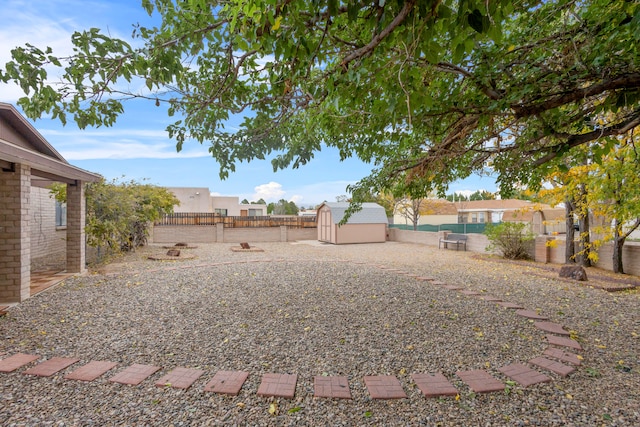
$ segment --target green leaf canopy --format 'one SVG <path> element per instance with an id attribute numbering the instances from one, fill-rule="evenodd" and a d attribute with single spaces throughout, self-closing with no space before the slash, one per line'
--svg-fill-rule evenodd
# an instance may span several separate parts
<path id="1" fill-rule="evenodd" d="M 19 84 L 28 96 L 18 102 L 32 119 L 49 112 L 64 122 L 71 116 L 80 127 L 110 125 L 123 113 L 127 98 L 146 98 L 157 105 L 167 102 L 176 120 L 167 130 L 179 149 L 190 138 L 209 145 L 223 178 L 233 171 L 237 162 L 273 156 L 273 169 L 304 166 L 324 146 L 336 147 L 344 158 L 356 156 L 372 165 L 372 174 L 351 188 L 354 197 L 388 189 L 417 198 L 435 189 L 443 193 L 451 182 L 474 173 L 495 172 L 505 194 L 517 183 L 538 184 L 552 161 L 587 143 L 597 148 L 600 138 L 619 135 L 640 124 L 640 77 L 638 47 L 640 43 L 640 4 L 635 1 L 607 0 L 427 0 L 363 1 L 359 2 L 267 0 L 250 1 L 168 0 L 143 0 L 142 7 L 161 18 L 157 28 L 135 27 L 133 41 L 117 40 L 93 29 L 73 34 L 75 53 L 70 57 L 56 57 L 52 51 L 29 45 L 12 50 L 13 60 L 0 69 L 0 80 Z M 234 115 L 245 116 L 239 130 L 228 131 L 223 126 Z M 139 86 L 144 90 L 122 89 Z"/>

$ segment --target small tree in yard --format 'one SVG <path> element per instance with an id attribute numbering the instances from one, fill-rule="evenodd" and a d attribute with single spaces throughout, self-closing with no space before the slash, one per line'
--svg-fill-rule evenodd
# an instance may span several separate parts
<path id="1" fill-rule="evenodd" d="M 159 219 L 164 213 L 172 213 L 174 205 L 178 205 L 179 201 L 170 191 L 165 188 L 139 183 L 132 181 L 125 183 L 107 182 L 103 180 L 95 183 L 87 184 L 86 189 L 87 210 L 85 231 L 87 236 L 87 244 L 100 250 L 104 248 L 113 253 L 132 250 L 146 243 L 149 223 Z M 51 190 L 57 201 L 66 202 L 66 185 L 60 184 L 54 184 Z"/>
<path id="2" fill-rule="evenodd" d="M 529 259 L 530 257 L 528 250 L 530 244 L 535 238 L 534 234 L 527 230 L 528 224 L 524 223 L 504 222 L 496 225 L 488 224 L 484 233 L 488 238 L 490 242 L 486 249 L 487 251 L 496 250 L 500 251 L 505 259 Z"/>

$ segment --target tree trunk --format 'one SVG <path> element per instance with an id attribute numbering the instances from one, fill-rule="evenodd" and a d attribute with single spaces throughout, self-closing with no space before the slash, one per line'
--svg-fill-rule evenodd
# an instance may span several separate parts
<path id="1" fill-rule="evenodd" d="M 591 267 L 591 261 L 589 257 L 590 249 L 590 230 L 589 211 L 586 203 L 587 195 L 587 191 L 584 186 L 580 186 L 580 193 L 577 200 L 577 206 L 579 206 L 578 215 L 579 220 L 580 244 L 580 251 L 579 264 L 584 267 Z"/>
<path id="2" fill-rule="evenodd" d="M 575 263 L 575 247 L 574 242 L 575 238 L 574 221 L 574 206 L 573 202 L 567 199 L 565 200 L 566 218 L 566 233 L 565 256 L 565 264 Z"/>
<path id="3" fill-rule="evenodd" d="M 612 258 L 613 272 L 619 274 L 624 274 L 623 267 L 623 262 L 622 258 L 623 248 L 626 238 L 620 235 L 619 231 L 616 229 L 614 233 L 613 252 Z"/>
<path id="4" fill-rule="evenodd" d="M 580 264 L 584 267 L 591 267 L 591 261 L 589 257 L 590 247 L 590 227 L 589 214 L 587 211 L 586 214 L 581 213 L 579 216 L 580 248 Z"/>

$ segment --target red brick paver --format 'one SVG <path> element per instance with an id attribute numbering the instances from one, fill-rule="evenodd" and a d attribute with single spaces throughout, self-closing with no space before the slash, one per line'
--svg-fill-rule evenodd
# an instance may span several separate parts
<path id="1" fill-rule="evenodd" d="M 436 280 L 435 279 L 431 277 L 421 276 L 417 276 L 416 279 L 420 281 L 428 281 L 432 282 Z"/>
<path id="2" fill-rule="evenodd" d="M 529 319 L 540 320 L 546 320 L 549 318 L 547 317 L 539 314 L 535 311 L 531 310 L 517 310 L 516 313 L 518 315 Z"/>
<path id="3" fill-rule="evenodd" d="M 532 369 L 523 364 L 516 363 L 499 368 L 498 370 L 524 387 L 540 383 L 550 382 L 552 379 L 548 376 Z"/>
<path id="4" fill-rule="evenodd" d="M 205 387 L 204 391 L 210 391 L 215 393 L 231 395 L 238 395 L 249 374 L 248 372 L 240 371 L 218 371 L 213 378 L 209 381 Z"/>
<path id="5" fill-rule="evenodd" d="M 157 366 L 138 364 L 133 364 L 127 368 L 123 371 L 110 378 L 109 381 L 115 382 L 128 385 L 137 385 L 156 372 L 162 368 Z"/>
<path id="6" fill-rule="evenodd" d="M 471 370 L 469 371 L 459 371 L 455 374 L 472 389 L 471 390 L 477 393 L 485 393 L 504 390 L 504 384 L 497 380 L 484 370 Z"/>
<path id="7" fill-rule="evenodd" d="M 543 354 L 546 356 L 549 356 L 574 365 L 577 366 L 581 366 L 581 361 L 577 355 L 573 353 L 569 352 L 556 348 L 550 347 L 545 350 Z"/>
<path id="8" fill-rule="evenodd" d="M 345 376 L 314 376 L 314 397 L 320 397 L 350 399 L 352 398 L 347 377 Z"/>
<path id="9" fill-rule="evenodd" d="M 180 389 L 188 389 L 204 372 L 204 370 L 193 369 L 181 367 L 177 367 L 159 379 L 155 384 L 158 387 L 170 387 Z"/>
<path id="10" fill-rule="evenodd" d="M 23 374 L 29 375 L 42 376 L 50 376 L 79 361 L 79 359 L 75 358 L 54 357 L 41 363 L 23 372 Z"/>
<path id="11" fill-rule="evenodd" d="M 540 321 L 541 322 L 535 322 L 534 325 L 537 328 L 543 331 L 553 333 L 560 335 L 570 335 L 570 333 L 564 329 L 562 325 L 556 323 Z"/>
<path id="12" fill-rule="evenodd" d="M 40 356 L 19 353 L 4 359 L 0 361 L 0 372 L 12 372 L 23 366 L 24 366 L 40 358 Z"/>
<path id="13" fill-rule="evenodd" d="M 480 295 L 480 292 L 475 291 L 471 290 L 461 289 L 460 288 L 459 293 L 466 295 L 473 296 Z"/>
<path id="14" fill-rule="evenodd" d="M 546 335 L 547 341 L 548 339 L 549 344 L 570 348 L 578 350 L 582 350 L 582 346 L 576 341 L 572 339 L 564 337 L 560 337 L 552 335 Z"/>
<path id="15" fill-rule="evenodd" d="M 439 373 L 424 373 L 422 374 L 412 374 L 411 376 L 414 381 L 423 394 L 427 397 L 450 396 L 454 396 L 458 394 L 458 390 L 451 384 L 443 374 Z"/>
<path id="16" fill-rule="evenodd" d="M 489 302 L 500 302 L 501 300 L 500 298 L 490 295 L 482 295 L 484 296 L 479 296 L 479 299 Z"/>
<path id="17" fill-rule="evenodd" d="M 544 357 L 536 357 L 528 362 L 532 364 L 548 370 L 553 372 L 563 377 L 565 377 L 575 371 L 575 368 L 571 366 L 565 365 L 559 362 L 548 359 Z"/>
<path id="18" fill-rule="evenodd" d="M 446 287 L 447 285 L 447 283 L 441 281 L 437 281 L 435 280 L 430 283 L 433 285 Z M 460 289 L 459 287 L 455 287 L 452 289 Z M 450 287 L 449 289 L 451 289 Z"/>
<path id="19" fill-rule="evenodd" d="M 394 376 L 365 376 L 364 379 L 365 384 L 370 394 L 373 399 L 399 399 L 408 398 L 402 387 L 398 379 Z"/>
<path id="20" fill-rule="evenodd" d="M 257 393 L 260 396 L 271 396 L 289 398 L 294 398 L 297 379 L 297 374 L 265 374 L 263 377 Z"/>
<path id="21" fill-rule="evenodd" d="M 441 285 L 443 288 L 451 290 L 459 290 L 464 289 L 458 286 L 454 285 L 442 284 L 444 285 Z M 435 284 L 437 283 L 432 283 Z"/>
<path id="22" fill-rule="evenodd" d="M 64 378 L 69 380 L 92 381 L 96 379 L 108 371 L 117 366 L 117 362 L 103 361 L 90 361 L 89 363 L 81 367 L 66 375 Z"/>
<path id="23" fill-rule="evenodd" d="M 495 302 L 499 305 L 505 308 L 510 309 L 524 309 L 522 308 L 524 307 L 519 304 L 508 302 L 500 301 L 502 302 Z"/>

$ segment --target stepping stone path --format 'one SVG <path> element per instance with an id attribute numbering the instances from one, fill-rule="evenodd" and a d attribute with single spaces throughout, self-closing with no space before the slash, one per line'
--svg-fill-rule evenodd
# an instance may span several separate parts
<path id="1" fill-rule="evenodd" d="M 498 369 L 498 370 L 524 387 L 540 383 L 550 382 L 552 379 L 546 375 L 534 370 L 523 364 L 513 364 L 506 366 Z"/>
<path id="2" fill-rule="evenodd" d="M 352 398 L 347 377 L 345 376 L 316 376 L 314 379 L 314 396 L 317 397 L 350 399 Z"/>
<path id="3" fill-rule="evenodd" d="M 188 389 L 204 372 L 204 370 L 200 370 L 178 367 L 173 370 L 158 380 L 155 385 L 159 387 L 170 387 L 180 389 Z"/>
<path id="4" fill-rule="evenodd" d="M 488 295 L 483 295 L 485 296 L 480 296 L 479 299 L 489 302 L 498 302 L 503 301 L 499 298 L 494 296 Z"/>
<path id="5" fill-rule="evenodd" d="M 546 320 L 549 318 L 547 317 L 539 314 L 535 311 L 529 310 L 517 310 L 515 313 L 520 316 L 530 319 L 539 320 Z"/>
<path id="6" fill-rule="evenodd" d="M 210 382 L 205 387 L 204 391 L 210 391 L 215 393 L 231 395 L 238 395 L 249 374 L 248 372 L 240 371 L 218 371 Z"/>
<path id="7" fill-rule="evenodd" d="M 435 280 L 430 277 L 411 275 L 401 270 L 374 265 L 387 273 L 410 276 L 416 280 L 486 301 L 493 302 L 506 309 L 513 309 L 517 315 L 528 319 L 539 320 L 533 324 L 538 329 L 547 333 L 546 338 L 550 346 L 544 351 L 543 355 L 529 360 L 528 364 L 512 363 L 496 370 L 524 387 L 552 381 L 551 377 L 532 368 L 536 367 L 564 377 L 574 372 L 581 363 L 582 357 L 568 350 L 577 351 L 583 350 L 580 343 L 568 337 L 570 333 L 560 324 L 549 322 L 547 317 L 535 311 L 525 309 L 519 304 L 502 300 L 496 297 Z M 258 396 L 290 398 L 294 397 L 298 378 L 297 374 L 284 374 L 268 373 L 263 375 L 257 391 Z M 412 374 L 411 379 L 425 397 L 456 396 L 460 392 L 441 372 Z M 400 381 L 394 375 L 364 376 L 365 385 L 372 399 L 404 399 L 408 397 Z M 205 386 L 203 391 L 235 396 L 239 394 L 250 372 L 220 370 Z M 314 398 L 352 399 L 351 392 L 347 376 L 314 376 Z M 475 393 L 499 392 L 505 390 L 505 384 L 485 370 L 475 370 L 459 371 L 455 374 Z M 205 370 L 177 367 L 155 381 L 155 386 L 188 389 L 204 374 Z M 160 370 L 158 366 L 134 364 L 111 377 L 108 381 L 133 386 L 137 386 Z M 64 376 L 66 380 L 94 381 L 116 367 L 117 363 L 109 361 L 91 361 Z M 51 376 L 78 362 L 77 358 L 54 357 L 21 372 L 26 375 Z M 11 373 L 38 360 L 41 356 L 18 353 L 0 360 L 0 372 Z M 233 262 L 199 265 L 208 267 L 223 264 L 235 264 Z M 285 261 L 280 259 L 267 262 Z"/>
<path id="8" fill-rule="evenodd" d="M 401 384 L 395 376 L 365 376 L 364 381 L 372 399 L 402 399 L 407 398 L 407 396 L 403 389 Z"/>
<path id="9" fill-rule="evenodd" d="M 523 306 L 520 305 L 515 303 L 500 301 L 496 301 L 497 304 L 505 308 L 510 309 L 523 309 Z"/>
<path id="10" fill-rule="evenodd" d="M 443 374 L 439 373 L 435 373 L 431 374 L 427 373 L 428 374 L 413 374 L 411 377 L 423 394 L 427 397 L 454 396 L 458 394 L 458 390 L 451 384 Z"/>
<path id="11" fill-rule="evenodd" d="M 150 365 L 134 364 L 110 379 L 110 381 L 129 385 L 137 385 L 156 372 L 162 368 Z"/>
<path id="12" fill-rule="evenodd" d="M 0 361 L 0 372 L 12 372 L 23 366 L 28 364 L 40 358 L 40 356 L 19 353 L 14 355 Z"/>
<path id="13" fill-rule="evenodd" d="M 114 362 L 104 361 L 91 361 L 86 365 L 72 372 L 63 378 L 67 379 L 85 381 L 92 381 L 96 379 L 108 371 L 112 369 L 118 365 Z"/>
<path id="14" fill-rule="evenodd" d="M 80 360 L 76 358 L 72 358 L 54 357 L 41 363 L 23 372 L 23 374 L 29 375 L 42 376 L 46 377 L 51 376 L 58 372 L 79 361 Z"/>
<path id="15" fill-rule="evenodd" d="M 537 328 L 543 331 L 552 333 L 560 335 L 565 335 L 569 336 L 571 334 L 564 329 L 562 325 L 556 323 L 550 322 L 544 322 L 535 322 L 534 325 Z"/>
<path id="16" fill-rule="evenodd" d="M 576 366 L 580 366 L 581 362 L 580 358 L 576 354 L 559 349 L 550 347 L 545 350 L 543 354 L 544 356 L 548 356 L 559 360 L 565 362 L 572 364 Z"/>
<path id="17" fill-rule="evenodd" d="M 565 377 L 575 371 L 575 368 L 571 366 L 565 365 L 559 362 L 548 359 L 544 357 L 538 357 L 529 361 L 529 363 L 551 371 L 563 377 Z"/>
<path id="18" fill-rule="evenodd" d="M 288 398 L 292 398 L 294 397 L 297 380 L 297 374 L 266 374 L 262 377 L 262 381 L 258 389 L 257 394 L 260 396 L 270 396 Z"/>
<path id="19" fill-rule="evenodd" d="M 472 370 L 468 371 L 458 371 L 456 374 L 459 378 L 471 388 L 471 390 L 477 393 L 485 393 L 504 390 L 505 386 L 504 384 L 493 377 L 487 372 L 483 370 Z"/>
<path id="20" fill-rule="evenodd" d="M 560 337 L 553 335 L 546 335 L 547 340 L 550 344 L 565 347 L 571 348 L 577 350 L 582 350 L 581 345 L 576 341 L 569 338 L 564 337 Z"/>

